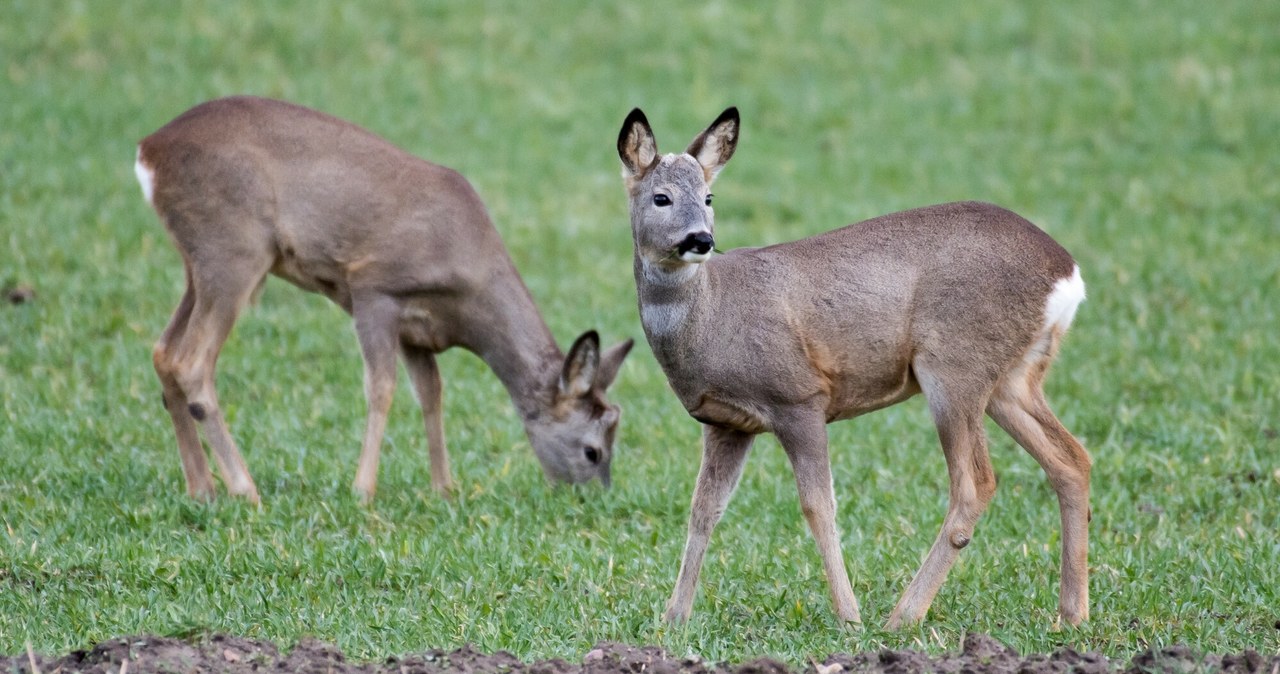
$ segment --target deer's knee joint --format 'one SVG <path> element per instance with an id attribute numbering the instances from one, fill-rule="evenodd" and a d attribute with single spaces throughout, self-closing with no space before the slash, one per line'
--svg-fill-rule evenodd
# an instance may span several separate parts
<path id="1" fill-rule="evenodd" d="M 201 403 L 190 403 L 188 406 L 188 410 L 192 417 L 197 421 L 204 421 L 207 415 L 205 408 Z"/>
<path id="2" fill-rule="evenodd" d="M 949 536 L 949 542 L 953 548 L 957 549 L 957 550 L 965 548 L 970 542 L 970 537 L 962 532 L 955 532 Z"/>
<path id="3" fill-rule="evenodd" d="M 702 532 L 710 533 L 718 523 L 722 517 L 723 513 L 723 509 L 714 509 L 701 513 L 695 513 L 691 515 L 690 522 L 690 528 Z"/>
<path id="4" fill-rule="evenodd" d="M 393 401 L 395 390 L 395 381 L 394 376 L 388 377 L 382 377 L 375 379 L 371 379 L 366 385 L 365 393 L 368 404 L 375 409 L 381 409 L 389 407 Z"/>

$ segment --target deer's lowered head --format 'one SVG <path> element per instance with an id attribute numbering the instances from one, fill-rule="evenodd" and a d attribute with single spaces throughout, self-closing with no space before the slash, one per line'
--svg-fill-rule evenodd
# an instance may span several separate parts
<path id="1" fill-rule="evenodd" d="M 607 488 L 611 483 L 610 468 L 615 437 L 620 418 L 620 407 L 607 399 L 605 393 L 616 377 L 623 361 L 633 344 L 630 338 L 601 352 L 597 333 L 593 329 L 579 337 L 570 349 L 554 387 L 551 405 L 538 407 L 525 415 L 525 427 L 532 447 L 547 477 L 553 481 L 579 483 L 598 478 Z"/>

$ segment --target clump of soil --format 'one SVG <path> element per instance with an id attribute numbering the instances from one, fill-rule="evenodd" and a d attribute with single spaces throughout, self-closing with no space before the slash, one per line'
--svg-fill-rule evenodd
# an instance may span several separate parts
<path id="1" fill-rule="evenodd" d="M 342 674 L 826 674 L 938 672 L 952 674 L 1032 674 L 1157 673 L 1226 672 L 1232 674 L 1274 674 L 1280 671 L 1280 655 L 1263 656 L 1251 650 L 1239 655 L 1198 655 L 1180 646 L 1141 653 L 1125 666 L 1096 653 L 1078 653 L 1068 648 L 1049 654 L 1021 655 L 987 635 L 968 634 L 960 651 L 933 656 L 910 650 L 831 655 L 821 662 L 813 660 L 800 671 L 766 658 L 740 664 L 708 663 L 696 658 L 674 658 L 656 646 L 638 647 L 601 641 L 577 663 L 558 659 L 525 664 L 508 653 L 482 654 L 468 647 L 449 652 L 437 650 L 374 662 L 352 663 L 334 646 L 310 639 L 301 641 L 285 655 L 272 643 L 219 634 L 191 641 L 155 636 L 122 637 L 100 643 L 91 649 L 56 657 L 24 653 L 0 658 L 0 672 L 28 674 L 76 673 L 129 674 L 188 672 L 204 674 L 218 673 L 307 672 Z"/>
<path id="2" fill-rule="evenodd" d="M 16 305 L 32 302 L 36 296 L 34 289 L 29 286 L 19 286 L 11 288 L 6 288 L 3 292 L 3 296 L 8 303 Z"/>

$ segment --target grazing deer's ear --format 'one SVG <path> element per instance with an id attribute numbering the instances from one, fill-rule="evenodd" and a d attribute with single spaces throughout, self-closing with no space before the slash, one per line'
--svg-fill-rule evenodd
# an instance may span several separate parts
<path id="1" fill-rule="evenodd" d="M 738 141 L 740 121 L 737 107 L 730 107 L 723 112 L 711 125 L 694 139 L 686 149 L 686 153 L 692 155 L 702 167 L 708 184 L 712 183 L 717 175 L 734 153 Z"/>
<path id="2" fill-rule="evenodd" d="M 600 366 L 599 338 L 596 331 L 590 330 L 579 337 L 572 346 L 565 360 L 558 384 L 558 393 L 561 398 L 574 398 L 583 396 L 590 392 Z"/>
<path id="3" fill-rule="evenodd" d="M 624 360 L 634 344 L 634 340 L 628 339 L 607 349 L 601 354 L 599 367 L 596 374 L 594 385 L 598 391 L 603 392 L 613 383 Z"/>
<path id="4" fill-rule="evenodd" d="M 619 155 L 624 166 L 623 176 L 628 181 L 628 185 L 641 178 L 658 160 L 656 140 L 644 114 L 639 108 L 634 108 L 626 118 L 620 132 L 617 144 Z"/>

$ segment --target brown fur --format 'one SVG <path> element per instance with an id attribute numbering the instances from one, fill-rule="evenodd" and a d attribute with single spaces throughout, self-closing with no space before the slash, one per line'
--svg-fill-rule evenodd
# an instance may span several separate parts
<path id="1" fill-rule="evenodd" d="M 770 431 L 778 437 L 793 465 L 803 511 L 818 543 L 838 616 L 855 622 L 861 617 L 846 574 L 834 519 L 835 507 L 824 424 L 889 406 L 921 392 L 925 393 L 949 467 L 951 504 L 938 539 L 889 619 L 890 627 L 921 620 L 960 549 L 966 546 L 996 487 L 981 419 L 985 410 L 1041 463 L 1059 495 L 1064 528 L 1061 615 L 1073 625 L 1087 617 L 1086 557 L 1089 458 L 1044 403 L 1040 385 L 1062 334 L 1059 326 L 1046 327 L 1046 303 L 1058 282 L 1073 276 L 1076 263 L 1062 247 L 1024 218 L 994 205 L 971 202 L 944 204 L 891 214 L 797 241 L 761 248 L 740 249 L 707 259 L 677 255 L 680 240 L 714 231 L 714 212 L 705 202 L 711 181 L 735 151 L 739 124 L 736 109 L 729 109 L 678 155 L 661 156 L 644 115 L 635 109 L 624 123 L 618 142 L 630 204 L 638 298 L 648 340 L 673 389 L 690 414 L 705 424 L 703 465 L 693 497 L 689 536 L 680 576 L 666 611 L 667 619 L 687 618 L 706 541 L 734 488 L 753 435 Z"/>
<path id="2" fill-rule="evenodd" d="M 608 477 L 612 433 L 619 411 L 591 416 L 630 347 L 630 339 L 601 354 L 594 330 L 581 336 L 567 359 L 557 348 L 476 193 L 462 175 L 409 154 L 353 124 L 310 109 L 278 101 L 244 96 L 209 101 L 184 113 L 139 143 L 139 164 L 153 172 L 152 203 L 184 260 L 188 289 L 153 353 L 177 436 L 189 493 L 205 499 L 214 495 L 212 479 L 192 417 L 201 423 L 230 492 L 257 501 L 258 491 L 223 420 L 213 385 L 216 358 L 238 314 L 270 273 L 331 299 L 353 316 L 364 359 L 368 417 L 354 489 L 367 499 L 375 492 L 379 448 L 394 388 L 397 351 L 402 355 L 423 410 L 429 444 L 432 486 L 443 493 L 451 488 L 441 417 L 442 384 L 433 354 L 458 345 L 486 360 L 507 388 L 523 418 L 532 443 L 549 478 L 577 481 Z M 599 446 L 603 460 L 585 462 L 583 445 Z"/>

